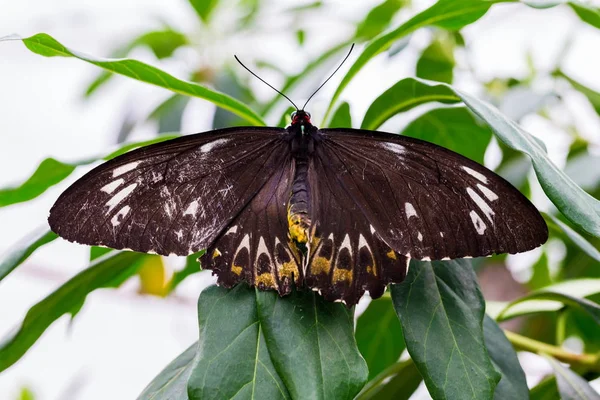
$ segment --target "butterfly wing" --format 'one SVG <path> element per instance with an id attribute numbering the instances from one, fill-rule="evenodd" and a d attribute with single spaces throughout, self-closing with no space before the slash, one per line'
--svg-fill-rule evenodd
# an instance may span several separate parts
<path id="1" fill-rule="evenodd" d="M 302 255 L 289 240 L 287 216 L 287 205 L 290 198 L 293 173 L 293 162 L 289 152 L 281 167 L 277 169 L 258 193 L 229 225 L 227 229 L 211 245 L 200 259 L 203 268 L 212 269 L 218 276 L 218 284 L 227 287 L 232 287 L 243 280 L 260 289 L 275 289 L 283 296 L 291 291 L 292 280 L 298 285 L 302 280 Z"/>
<path id="2" fill-rule="evenodd" d="M 460 155 L 431 143 L 403 136 L 379 132 L 345 129 L 323 129 L 321 144 L 318 148 L 316 156 L 331 176 L 335 175 L 337 183 L 377 234 L 396 251 L 405 256 L 420 259 L 436 259 L 487 256 L 496 253 L 516 253 L 530 250 L 544 243 L 548 236 L 547 227 L 541 215 L 528 199 L 502 178 L 479 164 Z"/>
<path id="3" fill-rule="evenodd" d="M 250 128 L 225 129 L 183 137 L 132 151 L 98 166 L 75 183 L 62 194 L 51 209 L 49 223 L 53 231 L 68 240 L 80 243 L 168 255 L 187 255 L 208 247 L 256 195 L 278 170 L 282 168 L 289 152 L 289 145 L 283 138 L 286 130 L 275 128 Z"/>

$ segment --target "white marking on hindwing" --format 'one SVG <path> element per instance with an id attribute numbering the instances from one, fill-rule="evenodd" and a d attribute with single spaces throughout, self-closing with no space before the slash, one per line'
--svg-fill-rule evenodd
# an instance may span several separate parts
<path id="1" fill-rule="evenodd" d="M 486 184 L 488 183 L 487 177 L 484 175 L 468 167 L 464 166 L 462 166 L 463 170 L 464 170 L 470 175 L 474 177 L 480 181 Z"/>
<path id="2" fill-rule="evenodd" d="M 237 233 L 238 227 L 237 225 L 230 227 L 226 233 L 225 235 L 228 235 L 233 233 L 233 234 Z"/>
<path id="3" fill-rule="evenodd" d="M 376 232 L 374 227 L 371 225 L 369 225 L 370 229 L 370 232 L 373 234 Z"/>
<path id="4" fill-rule="evenodd" d="M 481 210 L 485 215 L 488 219 L 489 221 L 493 223 L 492 217 L 495 213 L 494 212 L 481 196 L 480 196 L 471 188 L 467 188 L 467 192 L 471 198 Z"/>
<path id="5" fill-rule="evenodd" d="M 423 236 L 421 232 L 418 232 L 418 237 L 417 237 L 419 241 L 422 241 L 423 240 Z"/>
<path id="6" fill-rule="evenodd" d="M 241 241 L 236 251 L 236 255 L 242 248 L 246 248 L 250 255 L 250 247 L 249 249 L 250 242 L 250 238 L 249 234 L 246 234 Z"/>
<path id="7" fill-rule="evenodd" d="M 414 217 L 418 217 L 417 213 L 414 207 L 411 203 L 407 202 L 405 204 L 405 211 L 407 218 L 408 219 L 409 219 L 414 216 Z"/>
<path id="8" fill-rule="evenodd" d="M 136 188 L 138 184 L 137 183 L 133 183 L 133 184 L 127 186 L 115 194 L 106 204 L 107 207 L 108 205 L 108 209 L 107 213 L 108 213 L 117 205 L 123 200 Z"/>
<path id="9" fill-rule="evenodd" d="M 499 198 L 495 193 L 485 186 L 480 184 L 477 184 L 478 189 L 483 193 L 488 200 L 493 201 L 497 200 Z"/>
<path id="10" fill-rule="evenodd" d="M 358 249 L 361 249 L 362 247 L 366 247 L 370 252 L 370 248 L 365 238 L 362 234 L 359 234 Z"/>
<path id="11" fill-rule="evenodd" d="M 116 177 L 132 170 L 136 168 L 140 163 L 141 162 L 131 162 L 118 167 L 113 170 L 113 177 Z"/>
<path id="12" fill-rule="evenodd" d="M 271 261 L 271 258 L 267 247 L 265 241 L 263 237 L 261 236 L 259 239 L 259 243 L 258 243 L 256 260 L 256 262 L 261 254 L 266 254 L 270 261 Z"/>
<path id="13" fill-rule="evenodd" d="M 118 226 L 121 222 L 122 218 L 123 218 L 128 214 L 131 209 L 130 206 L 126 205 L 117 212 L 111 219 L 111 224 L 114 226 Z"/>
<path id="14" fill-rule="evenodd" d="M 228 142 L 229 140 L 230 139 L 221 138 L 205 144 L 200 147 L 200 152 L 205 153 L 209 152 L 215 148 L 220 146 Z"/>
<path id="15" fill-rule="evenodd" d="M 470 214 L 471 220 L 478 234 L 483 235 L 486 229 L 486 225 L 485 224 L 481 218 L 475 211 L 471 211 Z"/>
<path id="16" fill-rule="evenodd" d="M 188 206 L 184 212 L 183 216 L 187 215 L 191 215 L 195 216 L 198 209 L 198 206 L 199 204 L 197 200 L 193 200 Z"/>
<path id="17" fill-rule="evenodd" d="M 424 257 L 420 260 L 423 261 L 431 261 L 431 258 L 429 257 Z"/>
<path id="18" fill-rule="evenodd" d="M 115 180 L 107 184 L 101 188 L 101 191 L 105 192 L 109 194 L 111 193 L 118 187 L 122 184 L 124 183 L 124 179 L 120 178 L 120 179 Z"/>
<path id="19" fill-rule="evenodd" d="M 406 149 L 405 147 L 399 144 L 391 142 L 383 142 L 383 146 L 389 150 L 393 152 L 398 155 L 401 155 L 405 153 Z"/>
<path id="20" fill-rule="evenodd" d="M 346 235 L 344 238 L 340 247 L 340 251 L 343 248 L 348 248 L 348 249 L 352 255 L 351 242 L 350 244 L 350 239 L 348 234 L 346 234 Z"/>

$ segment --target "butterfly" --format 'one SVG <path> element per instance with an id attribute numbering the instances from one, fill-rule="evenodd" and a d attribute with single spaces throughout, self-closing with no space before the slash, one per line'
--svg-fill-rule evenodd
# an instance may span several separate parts
<path id="1" fill-rule="evenodd" d="M 367 290 L 372 298 L 381 297 L 388 283 L 399 283 L 406 277 L 409 260 L 439 260 L 528 251 L 544 243 L 548 237 L 548 230 L 543 218 L 532 203 L 507 181 L 481 165 L 461 155 L 429 142 L 389 133 L 345 128 L 319 129 L 313 125 L 310 113 L 296 107 L 290 127 L 234 127 L 186 136 L 133 150 L 96 167 L 68 188 L 58 199 L 50 211 L 49 224 L 53 231 L 69 241 L 156 254 L 185 256 L 206 249 L 199 260 L 203 269 L 211 269 L 218 278 L 218 284 L 230 288 L 243 281 L 262 290 L 275 290 L 282 296 L 302 286 L 318 291 L 328 300 L 354 305 Z"/>

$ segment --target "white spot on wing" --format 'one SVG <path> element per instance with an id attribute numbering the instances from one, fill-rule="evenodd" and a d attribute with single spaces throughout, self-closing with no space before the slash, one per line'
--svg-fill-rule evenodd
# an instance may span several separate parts
<path id="1" fill-rule="evenodd" d="M 471 211 L 470 214 L 471 220 L 478 234 L 483 235 L 486 229 L 486 225 L 485 224 L 481 218 L 475 211 Z"/>
<path id="2" fill-rule="evenodd" d="M 118 187 L 123 183 L 124 183 L 124 179 L 120 178 L 109 183 L 101 188 L 101 191 L 105 192 L 109 194 L 111 193 Z"/>
<path id="3" fill-rule="evenodd" d="M 418 217 L 417 213 L 414 207 L 411 203 L 407 202 L 405 204 L 405 212 L 408 220 L 411 217 Z"/>
<path id="4" fill-rule="evenodd" d="M 178 239 L 179 240 L 181 240 L 183 237 L 183 231 L 181 230 L 179 230 L 175 232 Z"/>
<path id="5" fill-rule="evenodd" d="M 495 213 L 494 212 L 486 202 L 471 188 L 467 188 L 467 192 L 471 198 L 476 204 L 483 212 L 488 219 L 489 221 L 493 223 L 492 217 Z"/>
<path id="6" fill-rule="evenodd" d="M 474 177 L 480 181 L 487 184 L 488 180 L 487 180 L 486 176 L 468 167 L 464 166 L 462 168 L 470 175 Z"/>
<path id="7" fill-rule="evenodd" d="M 113 170 L 113 177 L 116 177 L 132 170 L 136 168 L 140 163 L 141 162 L 130 162 L 130 163 L 120 166 Z"/>
<path id="8" fill-rule="evenodd" d="M 111 219 L 111 224 L 114 226 L 118 226 L 121 222 L 122 218 L 123 218 L 128 214 L 130 210 L 130 206 L 126 205 L 117 212 Z"/>
<path id="9" fill-rule="evenodd" d="M 421 232 L 418 232 L 418 240 L 421 241 L 423 240 L 423 236 Z"/>
<path id="10" fill-rule="evenodd" d="M 229 140 L 230 139 L 221 138 L 205 144 L 200 147 L 200 152 L 205 153 L 209 152 L 215 148 L 220 146 L 228 142 Z"/>
<path id="11" fill-rule="evenodd" d="M 420 260 L 423 261 L 431 261 L 431 258 L 429 257 L 424 257 Z"/>
<path id="12" fill-rule="evenodd" d="M 370 231 L 373 235 L 375 232 L 375 228 L 371 225 L 369 225 L 370 229 Z"/>
<path id="13" fill-rule="evenodd" d="M 188 206 L 184 212 L 183 216 L 184 215 L 191 215 L 195 216 L 196 213 L 198 209 L 198 202 L 197 200 L 193 200 Z"/>
<path id="14" fill-rule="evenodd" d="M 439 234 L 440 232 L 440 237 L 444 238 L 442 237 L 444 237 L 444 233 L 440 231 Z"/>
<path id="15" fill-rule="evenodd" d="M 239 226 L 235 225 L 228 229 L 228 230 L 225 235 L 228 235 L 232 233 L 234 234 L 237 233 L 238 227 Z M 276 237 L 276 245 L 278 239 Z"/>
<path id="16" fill-rule="evenodd" d="M 488 200 L 493 201 L 497 200 L 499 198 L 495 193 L 485 186 L 480 184 L 477 184 L 478 189 L 483 193 Z"/>
<path id="17" fill-rule="evenodd" d="M 405 147 L 399 144 L 391 142 L 384 142 L 383 145 L 384 147 L 393 152 L 396 154 L 400 155 L 404 154 L 406 150 Z"/>
<path id="18" fill-rule="evenodd" d="M 107 205 L 109 209 L 108 209 L 107 213 L 109 212 L 117 205 L 123 200 L 136 188 L 138 184 L 137 183 L 133 183 L 133 184 L 127 186 L 123 189 L 118 192 L 106 203 L 106 207 Z"/>

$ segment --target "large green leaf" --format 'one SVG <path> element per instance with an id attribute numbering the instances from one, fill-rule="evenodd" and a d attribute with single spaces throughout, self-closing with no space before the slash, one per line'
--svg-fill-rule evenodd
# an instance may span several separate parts
<path id="1" fill-rule="evenodd" d="M 324 120 L 327 120 L 342 92 L 362 68 L 373 58 L 387 49 L 396 41 L 419 28 L 427 26 L 435 26 L 450 30 L 458 30 L 474 22 L 484 15 L 493 4 L 505 1 L 506 0 L 439 0 L 435 4 L 412 18 L 394 30 L 378 37 L 369 43 L 350 68 L 336 89 L 328 107 Z"/>
<path id="2" fill-rule="evenodd" d="M 188 393 L 191 399 L 234 398 L 272 398 L 351 399 L 362 388 L 367 376 L 367 370 L 354 341 L 352 313 L 341 304 L 326 302 L 313 292 L 298 292 L 281 299 L 275 292 L 262 292 L 239 284 L 232 291 L 212 286 L 201 293 L 199 301 L 199 315 L 200 337 L 197 362 L 188 383 Z"/>
<path id="3" fill-rule="evenodd" d="M 454 52 L 455 44 L 453 38 L 448 35 L 438 35 L 423 52 L 417 62 L 416 69 L 416 76 L 420 78 L 447 83 L 452 83 L 453 79 L 453 70 L 455 65 Z"/>
<path id="4" fill-rule="evenodd" d="M 350 106 L 347 102 L 343 102 L 338 108 L 334 114 L 334 115 L 330 122 L 329 127 L 336 128 L 352 128 L 352 121 L 350 111 Z"/>
<path id="5" fill-rule="evenodd" d="M 591 25 L 599 29 L 600 29 L 600 8 L 589 5 L 579 1 L 572 1 L 568 3 L 575 12 L 582 20 Z"/>
<path id="6" fill-rule="evenodd" d="M 241 102 L 229 96 L 194 83 L 181 80 L 157 68 L 136 60 L 128 59 L 98 59 L 67 48 L 47 34 L 41 33 L 28 38 L 21 39 L 27 48 L 37 54 L 49 57 L 57 56 L 74 57 L 110 71 L 144 82 L 156 85 L 180 94 L 197 97 L 207 100 L 222 108 L 235 113 L 253 125 L 264 125 L 264 121 L 258 114 Z"/>
<path id="7" fill-rule="evenodd" d="M 432 142 L 459 153 L 471 159 L 483 164 L 485 152 L 491 140 L 492 132 L 488 126 L 483 124 L 479 121 L 464 107 L 458 108 L 443 108 L 431 110 L 410 123 L 401 134 L 408 136 Z"/>
<path id="8" fill-rule="evenodd" d="M 0 262 L 0 282 L 16 268 L 20 265 L 34 252 L 39 248 L 59 237 L 53 232 L 49 231 L 47 227 L 45 226 L 33 232 L 11 247 L 11 250 L 7 253 L 2 255 Z"/>
<path id="9" fill-rule="evenodd" d="M 112 287 L 134 274 L 137 269 L 138 263 L 145 255 L 139 253 L 115 251 L 94 261 L 88 268 L 78 274 L 44 299 L 30 308 L 21 324 L 0 341 L 0 371 L 4 370 L 20 359 L 50 325 L 64 314 L 77 312 L 88 294 L 94 290 L 105 287 Z"/>
<path id="10" fill-rule="evenodd" d="M 204 23 L 208 23 L 210 19 L 211 14 L 217 5 L 219 0 L 189 0 L 189 2 L 192 6 L 200 18 Z"/>
<path id="11" fill-rule="evenodd" d="M 432 397 L 447 399 L 492 399 L 496 385 L 500 379 L 500 374 L 496 372 L 489 357 L 484 340 L 483 323 L 485 305 L 471 264 L 466 260 L 423 262 L 411 260 L 408 276 L 402 284 L 392 286 L 392 299 L 402 325 L 407 348 L 422 375 Z"/>
<path id="12" fill-rule="evenodd" d="M 188 400 L 187 389 L 187 383 L 193 367 L 198 345 L 196 342 L 182 353 L 161 371 L 144 390 L 138 397 L 137 400 Z"/>
<path id="13" fill-rule="evenodd" d="M 34 173 L 24 182 L 20 186 L 0 189 L 0 207 L 31 200 L 45 192 L 47 188 L 56 184 L 63 180 L 75 170 L 76 166 L 72 164 L 63 163 L 53 158 L 48 158 L 42 161 Z"/>
<path id="14" fill-rule="evenodd" d="M 600 394 L 593 389 L 587 381 L 553 358 L 546 355 L 544 357 L 548 360 L 554 370 L 559 393 L 560 393 L 562 399 L 577 400 L 600 400 Z"/>
<path id="15" fill-rule="evenodd" d="M 494 399 L 500 400 L 507 399 L 527 399 L 529 392 L 524 371 L 522 369 L 514 349 L 496 322 L 486 315 L 483 324 L 486 348 L 495 368 L 502 376 L 494 392 Z"/>
<path id="16" fill-rule="evenodd" d="M 372 9 L 371 9 L 365 18 L 358 24 L 355 36 L 357 40 L 363 39 L 369 40 L 378 35 L 387 28 L 394 16 L 408 1 L 406 0 L 385 0 Z"/>
<path id="17" fill-rule="evenodd" d="M 398 361 L 406 346 L 402 334 L 402 329 L 397 317 L 390 297 L 385 296 L 377 300 L 372 301 L 363 314 L 361 314 L 357 321 L 355 335 L 359 350 L 367 363 L 369 370 L 369 379 L 372 379 L 388 367 Z"/>

